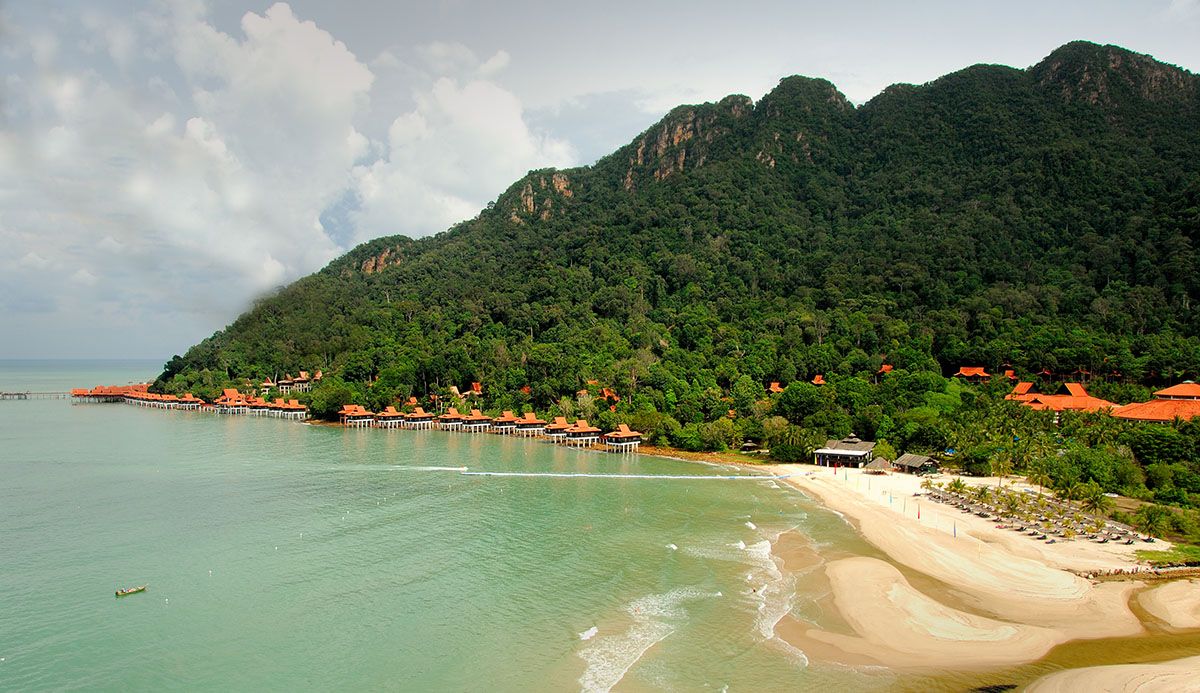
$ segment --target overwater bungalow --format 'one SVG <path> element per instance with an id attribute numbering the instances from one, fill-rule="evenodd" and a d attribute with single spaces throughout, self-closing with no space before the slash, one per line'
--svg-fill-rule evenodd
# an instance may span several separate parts
<path id="1" fill-rule="evenodd" d="M 375 414 L 375 426 L 381 428 L 400 428 L 404 423 L 405 417 L 404 413 L 397 410 L 392 406 L 388 406 L 382 411 Z"/>
<path id="2" fill-rule="evenodd" d="M 507 435 L 515 432 L 518 418 L 511 410 L 504 410 L 502 415 L 496 418 L 492 422 L 492 432 L 503 435 Z"/>
<path id="3" fill-rule="evenodd" d="M 478 409 L 472 409 L 471 413 L 463 417 L 463 429 L 469 432 L 483 432 L 488 430 L 492 423 L 492 418 L 485 415 Z"/>
<path id="4" fill-rule="evenodd" d="M 299 420 L 306 420 L 309 414 L 307 406 L 301 404 L 297 399 L 291 399 L 284 406 L 279 415 L 283 418 Z"/>
<path id="5" fill-rule="evenodd" d="M 433 428 L 434 422 L 434 414 L 426 411 L 422 408 L 418 406 L 410 413 L 404 415 L 404 426 L 411 429 L 422 430 Z"/>
<path id="6" fill-rule="evenodd" d="M 375 414 L 356 404 L 347 404 L 338 412 L 339 416 L 339 420 L 343 426 L 357 428 L 374 426 Z"/>
<path id="7" fill-rule="evenodd" d="M 204 405 L 204 401 L 201 399 L 188 392 L 181 397 L 177 406 L 178 409 L 187 410 L 199 410 Z"/>
<path id="8" fill-rule="evenodd" d="M 256 397 L 247 397 L 247 411 L 248 415 L 257 416 L 268 416 L 273 414 L 268 402 L 262 398 Z"/>
<path id="9" fill-rule="evenodd" d="M 585 420 L 579 419 L 570 427 L 566 430 L 565 443 L 572 446 L 587 447 L 597 443 L 601 433 L 600 429 L 592 426 Z"/>
<path id="10" fill-rule="evenodd" d="M 566 438 L 567 432 L 572 426 L 564 417 L 555 417 L 554 421 L 546 426 L 544 430 L 545 434 L 554 442 L 560 442 Z"/>
<path id="11" fill-rule="evenodd" d="M 245 415 L 248 410 L 248 404 L 243 395 L 235 389 L 229 388 L 225 388 L 222 395 L 213 402 L 216 413 L 234 415 Z"/>
<path id="12" fill-rule="evenodd" d="M 527 412 L 515 422 L 516 434 L 524 437 L 537 436 L 542 434 L 546 428 L 546 422 L 537 418 L 535 414 L 531 412 Z"/>
<path id="13" fill-rule="evenodd" d="M 463 425 L 464 416 L 454 407 L 450 407 L 447 412 L 437 417 L 437 421 L 438 427 L 444 430 L 461 430 Z"/>
<path id="14" fill-rule="evenodd" d="M 640 445 L 642 438 L 642 433 L 630 429 L 626 424 L 622 423 L 618 427 L 617 431 L 611 432 L 604 436 L 604 442 L 610 450 L 625 452 L 636 451 Z"/>

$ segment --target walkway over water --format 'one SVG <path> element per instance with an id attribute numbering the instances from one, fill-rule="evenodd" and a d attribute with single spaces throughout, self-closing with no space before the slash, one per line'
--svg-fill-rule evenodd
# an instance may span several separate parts
<path id="1" fill-rule="evenodd" d="M 0 400 L 16 400 L 47 399 L 65 399 L 71 396 L 69 392 L 28 392 L 0 392 Z"/>

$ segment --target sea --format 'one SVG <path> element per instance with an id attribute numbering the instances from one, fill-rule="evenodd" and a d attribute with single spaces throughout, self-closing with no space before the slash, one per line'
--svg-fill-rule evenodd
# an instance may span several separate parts
<path id="1" fill-rule="evenodd" d="M 774 625 L 787 615 L 836 631 L 819 565 L 790 570 L 775 550 L 783 534 L 828 560 L 869 550 L 844 519 L 772 478 L 732 479 L 749 471 L 648 456 L 580 451 L 530 439 L 436 431 L 349 429 L 277 420 L 53 400 L 0 401 L 0 690 L 85 690 L 702 691 L 884 690 L 900 682 L 887 670 L 821 664 L 774 636 Z M 0 361 L 0 391 L 52 391 L 151 380 L 162 363 L 138 361 Z M 115 589 L 144 584 L 146 592 L 116 599 Z"/>

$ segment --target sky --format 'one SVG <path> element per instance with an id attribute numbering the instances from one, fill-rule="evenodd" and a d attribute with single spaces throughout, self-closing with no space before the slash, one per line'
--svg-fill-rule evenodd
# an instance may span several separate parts
<path id="1" fill-rule="evenodd" d="M 551 2 L 442 0 L 431 2 L 293 0 L 287 3 L 210 0 L 0 2 L 0 358 L 168 358 L 232 322 L 253 300 L 313 271 L 362 241 L 383 235 L 429 236 L 468 219 L 530 169 L 586 165 L 633 139 L 677 104 L 713 101 L 737 92 L 758 99 L 786 75 L 827 78 L 859 105 L 893 83 L 920 84 L 975 63 L 1032 66 L 1061 44 L 1078 39 L 1115 44 L 1200 73 L 1200 0 L 947 2 Z"/>

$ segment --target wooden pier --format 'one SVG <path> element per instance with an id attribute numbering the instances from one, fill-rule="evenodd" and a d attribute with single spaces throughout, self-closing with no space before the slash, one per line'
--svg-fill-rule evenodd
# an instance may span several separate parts
<path id="1" fill-rule="evenodd" d="M 56 399 L 66 399 L 70 396 L 69 392 L 28 392 L 0 392 L 0 400 L 33 400 Z"/>

